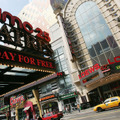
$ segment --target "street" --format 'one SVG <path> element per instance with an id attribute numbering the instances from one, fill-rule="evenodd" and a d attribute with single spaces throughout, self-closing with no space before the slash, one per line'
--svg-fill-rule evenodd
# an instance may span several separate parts
<path id="1" fill-rule="evenodd" d="M 69 114 L 65 114 L 63 118 L 60 120 L 120 120 L 120 108 L 109 110 L 108 110 L 101 112 L 97 113 L 99 112 L 95 112 L 91 109 L 93 108 L 89 108 L 87 111 L 87 109 L 85 110 L 81 110 L 80 114 L 77 110 L 76 112 L 74 111 L 73 113 Z"/>

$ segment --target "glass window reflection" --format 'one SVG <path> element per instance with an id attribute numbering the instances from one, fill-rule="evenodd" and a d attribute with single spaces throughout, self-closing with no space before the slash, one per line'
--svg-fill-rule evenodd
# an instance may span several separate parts
<path id="1" fill-rule="evenodd" d="M 99 42 L 94 45 L 94 46 L 97 53 L 99 56 L 102 52 L 102 49 L 99 43 Z"/>
<path id="2" fill-rule="evenodd" d="M 84 4 L 82 4 L 78 9 L 78 10 L 80 14 L 84 13 Z"/>
<path id="3" fill-rule="evenodd" d="M 87 36 L 83 36 L 85 41 L 87 41 L 86 44 L 89 48 L 90 45 L 91 47 L 93 43 L 92 42 L 89 35 L 85 35 Z"/>
<path id="4" fill-rule="evenodd" d="M 77 21 L 79 25 L 83 25 L 84 23 L 84 21 L 83 21 L 81 16 L 77 16 L 79 17 L 79 21 Z"/>
<path id="5" fill-rule="evenodd" d="M 91 57 L 94 57 L 98 55 L 102 54 L 102 53 L 114 48 L 117 47 L 117 44 L 113 37 L 111 32 L 107 25 L 105 20 L 104 19 L 104 18 L 101 13 L 96 3 L 91 1 L 87 1 L 89 2 L 85 2 L 81 4 L 78 8 L 76 12 L 76 19 L 80 28 L 80 30 L 82 34 Z M 78 15 L 79 13 L 79 17 Z"/>
<path id="6" fill-rule="evenodd" d="M 81 15 L 84 21 L 84 23 L 87 23 L 89 19 L 87 13 L 85 13 Z"/>
<path id="7" fill-rule="evenodd" d="M 104 40 L 100 42 L 102 46 L 102 48 L 105 50 L 103 51 L 108 51 L 109 49 L 109 48 L 108 44 L 106 40 Z"/>
<path id="8" fill-rule="evenodd" d="M 89 54 L 90 52 L 91 57 L 95 57 L 96 55 L 95 51 L 93 47 L 93 46 L 89 48 L 88 47 Z"/>
<path id="9" fill-rule="evenodd" d="M 111 48 L 113 48 L 117 47 L 117 44 L 113 37 L 114 36 L 109 36 L 108 35 L 107 40 Z"/>
<path id="10" fill-rule="evenodd" d="M 87 28 L 86 25 L 82 25 L 84 26 L 81 26 L 81 29 L 83 36 L 87 34 L 88 34 Z"/>
<path id="11" fill-rule="evenodd" d="M 97 6 L 94 6 L 92 9 L 92 13 L 96 16 L 100 14 L 100 12 Z"/>

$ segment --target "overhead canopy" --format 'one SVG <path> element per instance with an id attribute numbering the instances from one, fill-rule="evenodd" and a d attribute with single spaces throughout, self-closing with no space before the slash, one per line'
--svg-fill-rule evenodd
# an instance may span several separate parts
<path id="1" fill-rule="evenodd" d="M 51 73 L 42 72 L 28 69 L 27 69 L 15 67 L 9 67 L 4 65 L 0 65 L 0 95 L 1 95 L 12 90 L 22 86 L 36 80 L 49 74 Z"/>

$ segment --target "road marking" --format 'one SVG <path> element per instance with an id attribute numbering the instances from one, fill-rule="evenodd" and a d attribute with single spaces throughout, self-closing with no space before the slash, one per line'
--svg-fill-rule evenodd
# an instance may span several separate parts
<path id="1" fill-rule="evenodd" d="M 114 111 L 106 113 L 103 113 L 95 115 L 91 115 L 84 117 L 77 118 L 73 119 L 68 119 L 71 120 L 78 120 L 90 117 L 94 117 L 97 116 L 97 117 L 102 115 L 106 115 L 111 113 L 120 112 L 120 110 L 116 111 Z"/>

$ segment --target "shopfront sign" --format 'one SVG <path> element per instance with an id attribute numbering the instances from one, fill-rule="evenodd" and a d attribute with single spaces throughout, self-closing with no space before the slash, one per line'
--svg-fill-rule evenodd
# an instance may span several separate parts
<path id="1" fill-rule="evenodd" d="M 23 103 L 25 100 L 24 95 L 17 95 L 19 96 L 14 96 L 10 97 L 10 105 L 13 106 L 19 105 Z"/>
<path id="2" fill-rule="evenodd" d="M 55 98 L 55 95 L 50 95 L 39 99 L 39 101 L 43 101 L 53 98 Z"/>
<path id="3" fill-rule="evenodd" d="M 0 30 L 0 41 L 5 42 L 3 43 L 11 44 L 17 47 L 19 47 L 23 49 L 32 50 L 34 51 L 44 53 L 42 54 L 51 56 L 53 52 L 51 48 L 51 45 L 49 44 L 50 40 L 49 34 L 47 32 L 43 31 L 39 28 L 37 28 L 34 30 L 32 25 L 28 22 L 26 22 L 26 21 L 22 23 L 22 21 L 17 17 L 12 15 L 8 12 L 4 11 L 3 14 L 1 8 L 0 10 L 0 21 L 3 25 Z M 9 24 L 6 23 L 6 22 L 8 18 Z"/>
<path id="4" fill-rule="evenodd" d="M 78 75 L 79 79 L 81 79 L 96 71 L 100 69 L 103 73 L 111 70 L 110 69 L 108 66 L 116 63 L 120 62 L 120 56 L 116 56 L 118 57 L 114 57 L 114 61 L 110 61 L 110 59 L 108 59 L 108 63 L 110 63 L 102 66 L 101 66 L 98 64 L 93 65 L 93 66 L 86 70 L 82 72 L 80 73 L 82 74 Z"/>
<path id="5" fill-rule="evenodd" d="M 118 66 L 115 66 L 116 70 L 120 70 L 120 65 L 116 65 Z"/>
<path id="6" fill-rule="evenodd" d="M 60 96 L 59 97 L 60 100 L 68 99 L 74 97 L 79 96 L 75 93 L 77 92 L 74 92 Z"/>

